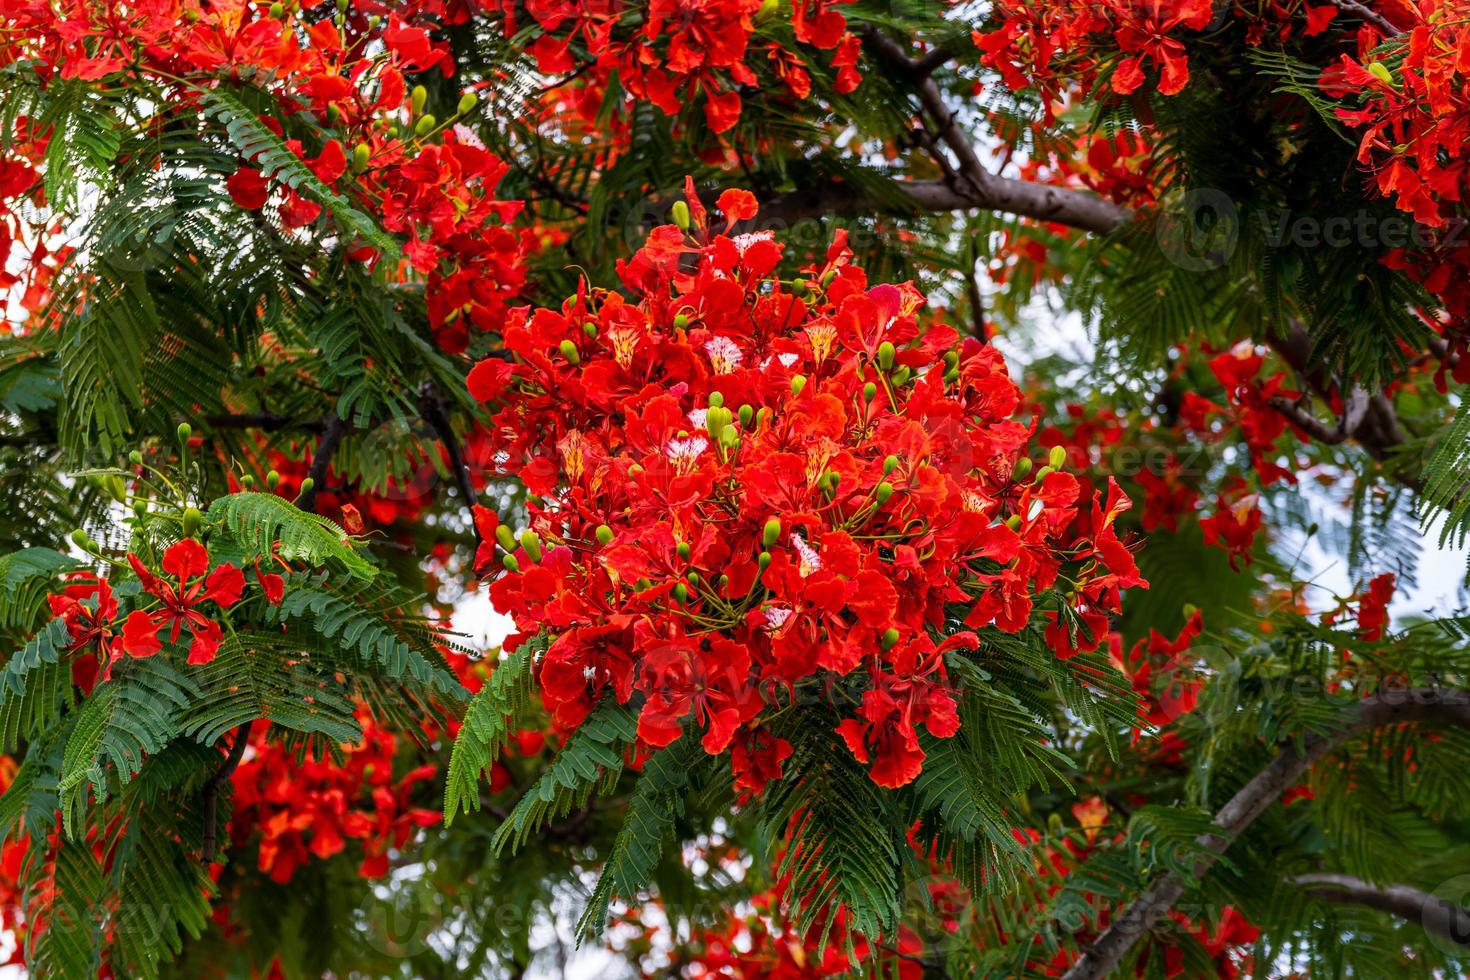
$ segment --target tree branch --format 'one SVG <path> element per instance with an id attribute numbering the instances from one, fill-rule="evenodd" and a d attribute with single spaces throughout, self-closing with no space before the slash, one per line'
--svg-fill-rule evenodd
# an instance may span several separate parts
<path id="1" fill-rule="evenodd" d="M 251 413 L 224 414 L 207 416 L 205 422 L 209 427 L 219 429 L 259 429 L 265 431 L 276 431 L 292 429 L 310 432 L 322 432 L 327 424 L 327 420 L 319 418 L 302 418 L 266 412 Z"/>
<path id="2" fill-rule="evenodd" d="M 429 424 L 444 447 L 464 506 L 469 513 L 471 526 L 477 547 L 483 543 L 472 509 L 478 500 L 469 469 L 464 460 L 461 447 L 448 414 L 446 399 L 437 386 L 430 382 L 424 386 L 420 401 L 420 410 L 423 418 Z"/>
<path id="3" fill-rule="evenodd" d="M 1345 12 L 1353 14 L 1382 31 L 1387 37 L 1393 37 L 1401 33 L 1400 29 L 1382 15 L 1356 0 L 1328 0 L 1332 5 Z"/>
<path id="4" fill-rule="evenodd" d="M 1453 903 L 1407 885 L 1393 884 L 1379 887 L 1347 875 L 1331 873 L 1316 873 L 1297 876 L 1291 882 L 1314 897 L 1327 901 L 1358 905 L 1379 911 L 1416 924 L 1459 945 L 1470 947 L 1470 912 Z"/>
<path id="5" fill-rule="evenodd" d="M 223 764 L 205 786 L 203 800 L 203 833 L 201 851 L 201 861 L 211 864 L 217 852 L 218 830 L 218 800 L 219 792 L 238 766 L 244 754 L 254 722 L 253 720 L 237 728 L 234 742 Z"/>
<path id="6" fill-rule="evenodd" d="M 295 504 L 303 511 L 314 512 L 317 495 L 324 485 L 331 460 L 338 448 L 349 427 L 348 423 L 339 415 L 334 414 L 327 422 L 321 439 L 318 444 L 307 474 L 307 479 L 313 480 L 311 486 L 300 494 Z"/>
<path id="7" fill-rule="evenodd" d="M 1388 725 L 1414 723 L 1470 728 L 1470 692 L 1455 690 L 1411 689 L 1386 692 L 1361 702 L 1349 710 L 1341 728 L 1330 734 L 1310 734 L 1285 750 L 1255 776 L 1216 814 L 1214 822 L 1219 831 L 1201 835 L 1195 842 L 1205 851 L 1195 860 L 1190 877 L 1171 871 L 1160 877 L 1114 920 L 1065 975 L 1062 980 L 1100 980 L 1110 974 L 1131 948 L 1183 894 L 1190 882 L 1206 874 L 1232 842 L 1291 786 L 1296 784 L 1313 763 L 1355 736 Z"/>

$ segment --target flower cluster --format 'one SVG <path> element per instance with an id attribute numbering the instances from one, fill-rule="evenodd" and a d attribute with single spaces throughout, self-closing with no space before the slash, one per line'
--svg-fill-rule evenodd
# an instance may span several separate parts
<path id="1" fill-rule="evenodd" d="M 776 15 L 772 0 L 730 0 L 720 3 L 672 0 L 610 5 L 599 0 L 560 0 L 529 4 L 526 11 L 538 34 L 528 48 L 540 71 L 548 75 L 592 73 L 579 84 L 603 92 L 611 76 L 634 97 L 657 106 L 669 115 L 677 115 L 685 105 L 701 103 L 711 132 L 724 133 L 735 125 L 742 112 L 741 87 L 757 87 L 761 81 L 753 67 L 765 64 L 793 98 L 806 99 L 812 87 L 805 54 L 770 40 L 752 44 L 758 23 Z M 861 42 L 849 30 L 839 6 L 851 0 L 797 0 L 792 6 L 790 27 L 798 45 L 833 52 L 828 61 L 838 92 L 851 92 L 861 80 L 856 65 Z M 507 37 L 523 29 L 512 2 L 503 4 Z"/>
<path id="2" fill-rule="evenodd" d="M 845 683 L 856 705 L 837 730 L 880 785 L 902 786 L 922 769 L 918 728 L 943 739 L 960 725 L 944 654 L 977 645 L 984 626 L 1010 631 L 1060 618 L 1061 605 L 1090 624 L 1118 609 L 1120 589 L 1143 584 L 1113 521 L 1129 504 L 1115 486 L 1095 500 L 1060 459 L 1034 472 L 1022 458 L 1030 432 L 1012 417 L 1021 397 L 999 353 L 942 325 L 919 326 L 925 298 L 911 285 L 870 285 L 839 234 L 822 263 L 789 280 L 775 274 L 783 248 L 769 233 L 718 234 L 692 191 L 621 270 L 627 294 L 584 286 L 559 309 L 537 309 L 505 328 L 508 358 L 483 361 L 469 376 L 470 391 L 495 410 L 491 436 L 506 474 L 520 477 L 531 493 L 530 524 L 518 537 L 482 510 L 479 571 L 491 571 L 497 541 L 505 553 L 490 596 L 524 628 L 549 630 L 556 636 L 538 670 L 543 698 L 558 730 L 574 730 L 603 697 L 642 701 L 638 735 L 649 747 L 668 745 L 691 723 L 712 755 L 731 749 L 737 785 L 753 793 L 778 774 L 789 745 L 761 729 L 767 714 L 798 691 Z M 1105 631 L 1052 626 L 1061 656 L 1096 647 Z M 718 202 L 727 224 L 755 217 L 752 195 L 730 190 Z"/>
<path id="3" fill-rule="evenodd" d="M 418 829 L 436 824 L 440 813 L 414 804 L 414 788 L 435 779 L 438 767 L 426 762 L 395 777 L 400 738 L 375 723 L 365 710 L 358 715 L 364 734 L 359 744 L 342 746 L 342 760 L 299 758 L 291 748 L 266 739 L 263 731 L 253 738 L 242 762 L 231 775 L 234 802 L 230 823 L 231 838 L 238 847 L 256 840 L 258 869 L 280 884 L 290 881 L 298 868 L 312 858 L 325 859 L 344 851 L 349 840 L 358 841 L 362 856 L 358 874 L 371 879 L 387 874 L 390 848 L 401 848 Z"/>
<path id="4" fill-rule="evenodd" d="M 532 230 L 510 226 L 522 205 L 495 199 L 494 192 L 506 166 L 453 123 L 475 110 L 477 96 L 466 92 L 451 119 L 439 120 L 426 111 L 424 87 L 409 89 L 405 75 L 433 70 L 450 76 L 454 68 L 445 43 L 433 34 L 441 21 L 427 12 L 374 13 L 377 4 L 339 4 L 335 16 L 280 5 L 169 0 L 137 6 L 65 0 L 59 3 L 19 3 L 0 10 L 0 64 L 29 63 L 44 79 L 104 81 L 135 90 L 157 106 L 159 127 L 178 114 L 198 114 L 207 89 L 249 83 L 266 90 L 276 101 L 275 110 L 259 117 L 323 184 L 407 240 L 403 253 L 413 270 L 429 279 L 429 321 L 442 348 L 463 351 L 471 332 L 496 328 L 524 279 L 524 257 L 539 244 Z M 285 230 L 328 224 L 321 198 L 292 181 L 266 176 L 260 151 L 253 151 L 225 181 L 225 189 L 240 208 L 271 210 Z M 0 200 L 38 194 L 34 170 L 24 158 L 0 160 Z M 28 264 L 31 290 L 44 290 L 54 258 L 37 244 Z M 6 206 L 0 205 L 0 256 L 22 241 Z M 378 250 L 350 235 L 344 241 L 358 261 L 376 261 Z M 49 133 L 34 133 L 21 149 L 41 150 Z"/>
<path id="5" fill-rule="evenodd" d="M 995 28 L 973 32 L 983 65 L 997 71 L 1010 89 L 1035 88 L 1049 104 L 1060 99 L 1075 88 L 1087 93 L 1103 82 L 1117 96 L 1137 93 L 1152 76 L 1159 95 L 1179 94 L 1190 80 L 1190 52 L 1186 43 L 1231 16 L 1245 23 L 1244 42 L 1256 47 L 1269 35 L 1280 42 L 1295 34 L 1311 38 L 1327 31 L 1339 12 L 1337 5 L 1297 1 L 1263 4 L 1230 3 L 1223 7 L 1208 0 L 1122 0 L 1043 2 L 1032 0 L 1005 0 L 994 7 Z"/>

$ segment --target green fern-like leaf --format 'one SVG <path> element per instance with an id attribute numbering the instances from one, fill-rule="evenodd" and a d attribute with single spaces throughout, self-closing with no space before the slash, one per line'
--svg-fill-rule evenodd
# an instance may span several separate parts
<path id="1" fill-rule="evenodd" d="M 58 619 L 49 623 L 7 661 L 0 673 L 0 751 L 13 752 L 22 740 L 29 740 L 50 726 L 72 702 L 73 697 L 69 665 L 62 658 L 71 641 L 64 621 Z"/>
<path id="2" fill-rule="evenodd" d="M 444 812 L 447 825 L 462 811 L 478 810 L 480 806 L 479 780 L 485 777 L 512 733 L 526 716 L 533 703 L 534 683 L 531 670 L 537 654 L 545 649 L 545 638 L 538 638 L 523 645 L 497 666 L 489 679 L 470 703 L 452 751 L 449 771 L 446 782 Z"/>
<path id="3" fill-rule="evenodd" d="M 289 501 L 270 493 L 242 492 L 217 498 L 209 507 L 208 518 L 219 523 L 224 532 L 256 550 L 258 555 L 267 556 L 273 553 L 288 561 L 303 561 L 314 565 L 331 564 L 361 578 L 370 579 L 375 575 L 375 567 L 352 547 L 346 531 L 329 519 L 302 511 Z"/>
<path id="4" fill-rule="evenodd" d="M 540 778 L 522 797 L 495 834 L 492 847 L 501 852 L 508 846 L 518 850 L 531 835 L 550 821 L 586 805 L 598 784 L 614 782 L 624 767 L 624 753 L 636 737 L 636 713 L 630 708 L 607 698 L 575 731 Z"/>

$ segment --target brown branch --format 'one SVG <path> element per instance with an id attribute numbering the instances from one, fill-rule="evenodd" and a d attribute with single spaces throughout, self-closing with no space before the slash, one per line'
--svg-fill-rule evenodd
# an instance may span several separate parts
<path id="1" fill-rule="evenodd" d="M 334 414 L 327 422 L 322 437 L 317 446 L 306 477 L 312 481 L 311 485 L 299 495 L 295 504 L 303 511 L 314 512 L 317 495 L 324 485 L 331 460 L 349 428 L 349 424 L 339 415 Z"/>
<path id="2" fill-rule="evenodd" d="M 1195 859 L 1190 877 L 1171 870 L 1156 880 L 1090 945 L 1080 960 L 1064 975 L 1063 980 L 1100 980 L 1110 974 L 1131 948 L 1182 896 L 1190 881 L 1205 875 L 1232 842 L 1280 797 L 1287 788 L 1298 783 L 1313 763 L 1359 734 L 1390 725 L 1412 723 L 1470 728 L 1470 692 L 1455 690 L 1411 689 L 1385 692 L 1351 707 L 1341 727 L 1331 734 L 1309 734 L 1277 756 L 1225 804 L 1213 819 L 1218 831 L 1202 835 L 1195 841 L 1205 852 Z"/>
<path id="3" fill-rule="evenodd" d="M 1328 0 L 1332 5 L 1345 12 L 1356 15 L 1376 27 L 1387 36 L 1392 37 L 1402 33 L 1399 28 L 1382 15 L 1356 0 Z"/>
<path id="4" fill-rule="evenodd" d="M 478 500 L 469 469 L 464 460 L 462 450 L 449 416 L 445 397 L 436 385 L 430 382 L 424 386 L 420 401 L 421 415 L 430 426 L 445 449 L 458 491 L 463 498 L 463 505 L 469 513 L 471 527 L 477 548 L 483 543 L 472 509 Z"/>
<path id="5" fill-rule="evenodd" d="M 218 841 L 218 798 L 220 791 L 238 766 L 243 756 L 253 724 L 253 720 L 237 728 L 234 742 L 224 762 L 205 786 L 202 803 L 203 813 L 203 832 L 201 850 L 201 861 L 211 863 L 216 856 Z"/>
<path id="6" fill-rule="evenodd" d="M 1427 931 L 1446 938 L 1459 945 L 1470 947 L 1470 912 L 1451 902 L 1407 885 L 1393 884 L 1379 887 L 1347 875 L 1331 873 L 1316 873 L 1297 876 L 1291 881 L 1314 897 L 1326 901 L 1358 905 L 1385 913 L 1418 925 Z"/>
<path id="7" fill-rule="evenodd" d="M 1289 399 L 1282 396 L 1271 396 L 1268 404 L 1295 426 L 1301 429 L 1317 441 L 1331 445 L 1341 444 L 1348 438 L 1347 428 L 1341 420 L 1337 426 L 1330 426 L 1322 422 L 1308 412 L 1302 402 Z"/>

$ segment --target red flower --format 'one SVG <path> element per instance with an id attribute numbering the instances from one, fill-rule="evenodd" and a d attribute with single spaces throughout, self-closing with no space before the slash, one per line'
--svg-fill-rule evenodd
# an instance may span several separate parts
<path id="1" fill-rule="evenodd" d="M 226 609 L 238 602 L 245 585 L 243 573 L 232 564 L 223 563 L 209 573 L 209 559 L 205 547 L 193 538 L 185 538 L 170 547 L 164 554 L 162 568 L 175 582 L 155 575 L 131 552 L 127 557 L 145 590 L 161 601 L 162 607 L 150 613 L 134 610 L 125 622 L 122 645 L 124 651 L 135 657 L 151 656 L 161 649 L 158 631 L 169 628 L 169 643 L 177 643 L 182 627 L 188 625 L 192 637 L 188 660 L 189 664 L 203 664 L 213 660 L 222 639 L 222 632 L 218 623 L 199 609 L 204 600 L 212 601 L 221 609 Z"/>

